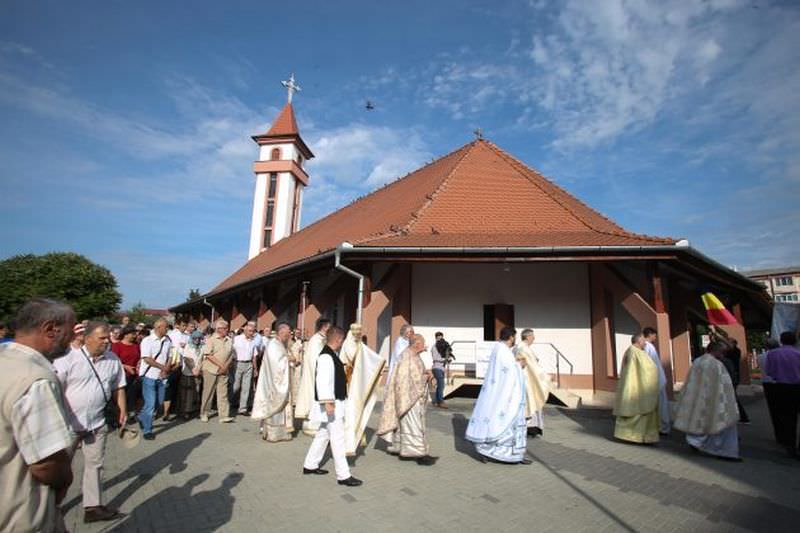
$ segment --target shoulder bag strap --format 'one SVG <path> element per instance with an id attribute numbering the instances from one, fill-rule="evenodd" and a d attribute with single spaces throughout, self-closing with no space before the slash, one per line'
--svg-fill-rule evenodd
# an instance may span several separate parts
<path id="1" fill-rule="evenodd" d="M 100 386 L 102 394 L 103 394 L 105 403 L 108 403 L 109 400 L 106 394 L 102 381 L 91 360 L 83 347 L 82 346 L 81 351 L 86 359 L 92 370 Z"/>

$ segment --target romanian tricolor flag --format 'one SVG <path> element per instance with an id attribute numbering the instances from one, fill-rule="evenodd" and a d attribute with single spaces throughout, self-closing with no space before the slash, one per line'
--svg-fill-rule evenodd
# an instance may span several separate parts
<path id="1" fill-rule="evenodd" d="M 706 292 L 701 297 L 706 311 L 708 322 L 713 325 L 729 325 L 738 324 L 736 318 L 727 310 L 719 299 L 712 292 Z"/>

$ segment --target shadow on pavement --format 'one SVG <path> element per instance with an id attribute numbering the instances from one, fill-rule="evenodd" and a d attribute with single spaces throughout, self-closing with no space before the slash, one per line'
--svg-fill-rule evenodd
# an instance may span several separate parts
<path id="1" fill-rule="evenodd" d="M 694 512 L 704 516 L 712 522 L 724 522 L 748 529 L 760 531 L 795 531 L 800 520 L 800 510 L 771 501 L 763 497 L 756 497 L 732 491 L 715 484 L 707 484 L 679 477 L 643 466 L 542 440 L 538 442 L 534 453 L 528 452 L 529 456 L 536 460 L 576 490 L 580 491 L 560 475 L 560 471 L 572 472 L 589 479 L 616 487 L 623 492 L 632 492 L 652 498 L 664 504 Z M 719 463 L 719 467 L 735 469 L 737 464 Z"/>
<path id="2" fill-rule="evenodd" d="M 481 456 L 476 450 L 474 444 L 466 440 L 464 436 L 468 425 L 468 419 L 462 414 L 458 413 L 454 413 L 451 419 L 454 443 L 454 447 L 457 452 L 467 455 L 478 462 L 482 462 Z"/>
<path id="3" fill-rule="evenodd" d="M 184 471 L 188 465 L 186 461 L 189 454 L 212 434 L 205 432 L 186 439 L 169 444 L 158 448 L 150 455 L 134 463 L 124 471 L 110 479 L 105 480 L 103 484 L 103 491 L 108 491 L 111 487 L 129 480 L 135 480 L 105 504 L 113 508 L 119 508 L 126 500 L 160 471 L 168 467 L 171 474 Z M 64 514 L 81 501 L 82 496 L 80 494 L 62 506 Z M 142 441 L 139 446 L 148 446 L 148 441 Z"/>
<path id="4" fill-rule="evenodd" d="M 215 531 L 229 523 L 232 517 L 235 499 L 231 492 L 243 479 L 244 473 L 232 472 L 227 474 L 218 488 L 192 494 L 193 490 L 208 479 L 208 474 L 201 474 L 192 478 L 181 486 L 167 488 L 156 494 L 135 508 L 131 514 L 127 516 L 123 522 L 115 527 L 112 531 L 122 531 L 134 528 L 161 531 Z M 177 508 L 181 512 L 174 512 Z"/>

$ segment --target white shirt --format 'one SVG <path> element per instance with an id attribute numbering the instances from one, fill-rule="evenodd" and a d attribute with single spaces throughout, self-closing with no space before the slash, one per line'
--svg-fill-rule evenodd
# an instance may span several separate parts
<path id="1" fill-rule="evenodd" d="M 260 347 L 260 339 L 255 336 L 249 339 L 243 333 L 234 337 L 233 347 L 236 357 L 237 362 L 252 362 Z"/>
<path id="2" fill-rule="evenodd" d="M 182 375 L 187 376 L 193 376 L 193 370 L 199 367 L 202 357 L 202 345 L 197 346 L 190 342 L 185 346 L 181 362 L 182 360 Z"/>
<path id="3" fill-rule="evenodd" d="M 344 400 L 334 400 L 335 396 L 335 367 L 331 355 L 321 351 L 317 360 L 315 382 L 317 397 L 320 399 L 311 407 L 309 419 L 313 422 L 330 422 L 324 406 L 326 402 L 334 401 L 335 406 L 334 413 L 334 419 L 343 419 L 345 412 Z"/>
<path id="4" fill-rule="evenodd" d="M 179 354 L 183 355 L 183 346 L 187 346 L 190 340 L 189 334 L 183 333 L 176 329 L 173 329 L 166 334 L 170 338 L 173 347 L 175 347 Z"/>
<path id="5" fill-rule="evenodd" d="M 150 366 L 143 358 L 148 357 L 155 359 L 160 364 L 166 364 L 170 355 L 171 342 L 170 338 L 166 336 L 159 338 L 153 332 L 151 335 L 143 339 L 140 346 L 140 353 L 141 357 L 139 365 L 139 376 L 155 379 L 160 378 L 160 369 L 154 366 Z"/>
<path id="6" fill-rule="evenodd" d="M 104 412 L 106 401 L 116 398 L 113 393 L 126 385 L 125 372 L 119 359 L 113 352 L 107 351 L 97 358 L 90 359 L 85 348 L 78 350 L 74 349 L 64 356 L 54 361 L 53 365 L 63 389 L 66 409 L 69 423 L 74 432 L 92 431 L 102 427 L 105 423 Z"/>

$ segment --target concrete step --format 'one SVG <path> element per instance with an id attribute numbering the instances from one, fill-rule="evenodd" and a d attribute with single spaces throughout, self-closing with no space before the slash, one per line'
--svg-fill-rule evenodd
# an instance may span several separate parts
<path id="1" fill-rule="evenodd" d="M 467 396 L 476 397 L 483 380 L 478 378 L 455 376 L 448 383 L 445 388 L 445 398 L 452 396 Z M 579 409 L 582 405 L 583 401 L 581 396 L 566 388 L 554 388 L 548 401 L 549 403 L 570 409 Z"/>

